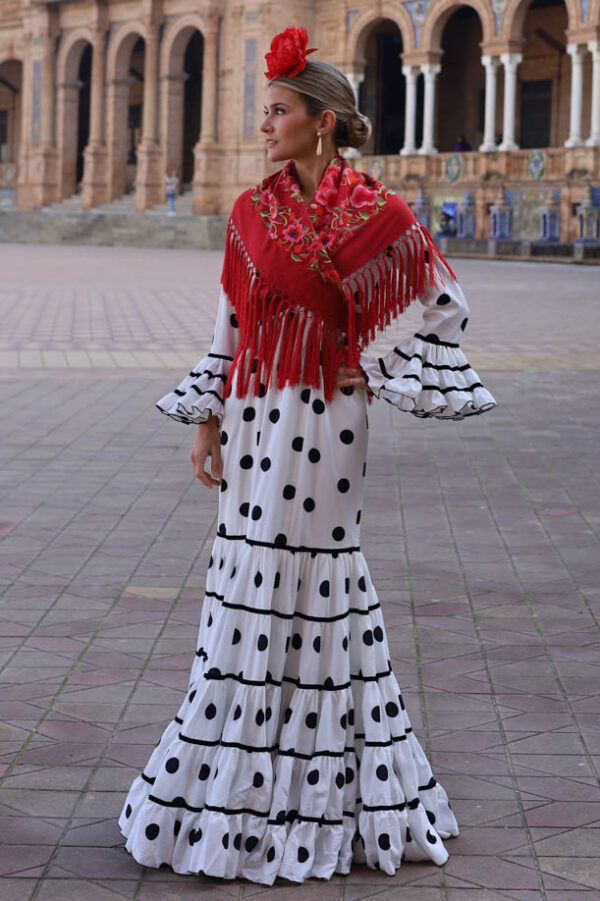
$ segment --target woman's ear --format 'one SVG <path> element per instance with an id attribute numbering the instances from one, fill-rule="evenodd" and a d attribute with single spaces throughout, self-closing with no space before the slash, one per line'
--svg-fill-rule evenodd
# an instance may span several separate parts
<path id="1" fill-rule="evenodd" d="M 333 134 L 335 130 L 337 118 L 335 113 L 330 110 L 326 110 L 322 112 L 320 128 L 327 134 Z"/>

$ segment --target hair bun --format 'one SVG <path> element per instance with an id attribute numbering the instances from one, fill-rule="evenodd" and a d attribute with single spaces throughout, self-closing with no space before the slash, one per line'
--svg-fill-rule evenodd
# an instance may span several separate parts
<path id="1" fill-rule="evenodd" d="M 358 148 L 366 143 L 369 139 L 372 132 L 372 128 L 370 120 L 364 115 L 357 110 L 355 110 L 348 120 L 348 134 L 349 146 Z"/>

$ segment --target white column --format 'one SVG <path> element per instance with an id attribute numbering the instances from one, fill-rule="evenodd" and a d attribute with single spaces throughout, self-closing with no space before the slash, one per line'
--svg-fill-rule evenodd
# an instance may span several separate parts
<path id="1" fill-rule="evenodd" d="M 483 152 L 488 152 L 496 150 L 495 128 L 496 116 L 497 82 L 497 70 L 500 63 L 500 57 L 485 55 L 482 58 L 482 63 L 485 68 L 486 77 L 485 84 L 485 118 L 483 143 L 480 146 L 479 150 Z"/>
<path id="2" fill-rule="evenodd" d="M 592 79 L 591 120 L 590 136 L 586 142 L 588 146 L 600 146 L 600 40 L 588 42 L 588 48 L 592 55 L 593 66 Z"/>
<path id="3" fill-rule="evenodd" d="M 571 87 L 570 110 L 570 131 L 569 136 L 565 143 L 566 148 L 583 145 L 582 128 L 583 72 L 583 58 L 587 49 L 585 45 L 567 44 L 567 50 L 571 58 Z"/>
<path id="4" fill-rule="evenodd" d="M 504 68 L 504 98 L 503 121 L 503 138 L 498 150 L 514 150 L 519 149 L 515 139 L 516 101 L 517 68 L 522 59 L 522 55 L 515 53 L 503 53 L 500 58 Z"/>
<path id="5" fill-rule="evenodd" d="M 419 66 L 403 66 L 402 70 L 405 77 L 405 122 L 404 145 L 400 152 L 403 155 L 410 155 L 416 153 L 415 139 L 416 129 L 416 112 L 417 80 L 419 73 Z"/>
<path id="6" fill-rule="evenodd" d="M 201 131 L 199 144 L 203 147 L 213 146 L 217 140 L 217 125 L 216 121 L 217 99 L 217 64 L 219 35 L 217 30 L 213 28 L 204 34 L 202 81 L 201 118 Z"/>
<path id="7" fill-rule="evenodd" d="M 354 93 L 356 106 L 358 107 L 359 103 L 359 92 L 361 83 L 364 81 L 364 73 L 346 72 L 346 77 L 350 84 L 352 88 Z"/>
<path id="8" fill-rule="evenodd" d="M 424 112 L 423 141 L 418 153 L 425 154 L 430 154 L 437 153 L 434 142 L 435 100 L 436 79 L 442 67 L 438 64 L 427 63 L 422 65 L 422 69 L 425 83 L 424 98 Z"/>

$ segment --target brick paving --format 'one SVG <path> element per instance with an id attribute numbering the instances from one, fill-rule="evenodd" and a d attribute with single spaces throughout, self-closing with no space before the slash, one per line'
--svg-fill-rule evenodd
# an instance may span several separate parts
<path id="1" fill-rule="evenodd" d="M 205 351 L 210 340 L 221 258 L 219 254 L 113 248 L 2 247 L 0 253 L 2 468 L 0 523 L 0 773 L 0 895 L 4 901 L 90 901 L 248 898 L 252 896 L 353 901 L 368 897 L 417 901 L 580 901 L 600 894 L 600 712 L 598 399 L 600 376 L 597 270 L 573 266 L 455 260 L 473 312 L 464 349 L 502 405 L 490 414 L 460 423 L 419 421 L 380 402 L 371 407 L 371 445 L 363 546 L 384 610 L 395 672 L 406 693 L 411 717 L 460 820 L 461 836 L 447 844 L 452 857 L 444 868 L 407 863 L 394 878 L 360 867 L 327 883 L 257 885 L 174 875 L 170 870 L 144 870 L 125 853 L 116 820 L 126 790 L 181 701 L 193 655 L 205 572 L 215 527 L 215 496 L 193 480 L 187 455 L 194 431 L 161 416 L 152 405 Z"/>

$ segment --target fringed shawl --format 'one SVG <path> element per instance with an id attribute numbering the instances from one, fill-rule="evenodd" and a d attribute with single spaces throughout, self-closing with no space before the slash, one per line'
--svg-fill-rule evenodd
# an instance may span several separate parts
<path id="1" fill-rule="evenodd" d="M 333 397 L 339 364 L 357 366 L 362 349 L 425 290 L 426 283 L 435 284 L 435 258 L 439 258 L 454 277 L 426 228 L 419 223 L 406 203 L 372 176 L 355 170 L 338 154 L 329 163 L 311 205 L 305 204 L 292 162 L 237 198 L 227 228 L 222 283 L 239 323 L 241 337 L 224 393 L 230 394 L 233 375 L 237 374 L 237 395 L 260 394 L 270 385 L 281 388 L 287 385 L 322 386 L 327 400 Z"/>

